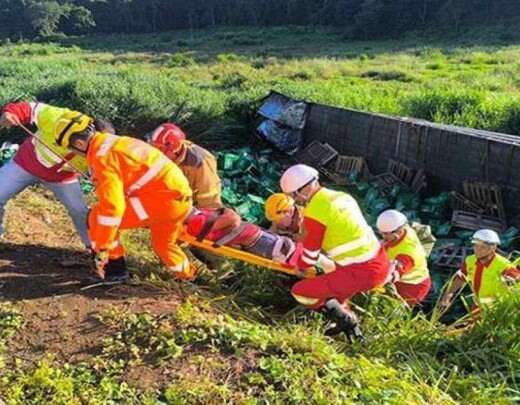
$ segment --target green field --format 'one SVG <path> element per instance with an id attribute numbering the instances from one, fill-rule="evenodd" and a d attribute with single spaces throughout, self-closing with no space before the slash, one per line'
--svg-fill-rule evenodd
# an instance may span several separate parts
<path id="1" fill-rule="evenodd" d="M 408 312 L 394 299 L 378 293 L 355 301 L 361 308 L 367 344 L 350 346 L 344 338 L 331 339 L 323 336 L 323 318 L 297 307 L 287 292 L 292 282 L 286 277 L 226 261 L 218 270 L 204 269 L 195 284 L 178 285 L 166 279 L 150 251 L 143 249 L 148 237 L 145 231 L 125 235 L 132 269 L 143 275 L 143 284 L 127 291 L 128 297 L 84 294 L 60 299 L 26 294 L 23 302 L 10 299 L 0 302 L 0 398 L 9 404 L 162 404 L 205 403 L 283 404 L 316 403 L 467 404 L 514 403 L 520 401 L 520 294 L 503 301 L 470 331 L 459 330 Z M 73 108 L 113 120 L 119 132 L 140 136 L 168 118 L 180 122 L 197 142 L 214 148 L 236 147 L 250 143 L 251 117 L 258 100 L 274 89 L 309 101 L 520 134 L 520 45 L 485 30 L 450 39 L 405 38 L 400 41 L 350 42 L 337 31 L 296 28 L 236 29 L 208 31 L 175 32 L 144 36 L 106 36 L 66 39 L 54 44 L 5 44 L 0 47 L 0 104 L 13 99 L 33 99 Z M 79 245 L 68 220 L 52 198 L 30 189 L 12 202 L 8 219 L 8 240 L 19 247 L 25 243 L 42 244 L 26 248 L 40 254 L 47 249 L 52 257 L 76 251 Z M 80 332 L 67 323 L 76 304 L 88 308 L 83 315 L 97 329 Z M 87 354 L 78 357 L 64 346 L 76 346 L 83 333 L 93 337 Z M 39 263 L 47 272 L 57 271 L 57 260 L 47 258 Z M 49 341 L 36 341 L 28 332 L 45 334 Z M 42 230 L 31 234 L 26 227 L 36 222 Z M 52 341 L 62 342 L 58 347 L 48 344 Z M 1 264 L 8 271 L 13 264 Z"/>
<path id="2" fill-rule="evenodd" d="M 520 71 L 519 46 L 502 42 L 500 36 L 484 30 L 462 38 L 435 40 L 408 38 L 401 41 L 369 42 L 352 42 L 344 39 L 339 32 L 324 30 L 272 28 L 268 29 L 161 33 L 157 35 L 92 37 L 64 40 L 62 44 L 5 45 L 0 48 L 0 103 L 15 98 L 36 98 L 70 106 L 113 119 L 121 130 L 138 134 L 177 113 L 177 118 L 195 134 L 215 138 L 222 134 L 244 134 L 251 102 L 264 96 L 271 88 L 312 101 L 376 112 L 418 117 L 442 122 L 514 133 L 520 133 Z"/>

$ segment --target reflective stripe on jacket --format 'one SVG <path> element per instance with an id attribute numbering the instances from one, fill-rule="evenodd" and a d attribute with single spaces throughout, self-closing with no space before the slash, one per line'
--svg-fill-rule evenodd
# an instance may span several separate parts
<path id="1" fill-rule="evenodd" d="M 143 200 L 147 199 L 159 207 L 162 203 L 161 199 L 166 198 L 179 200 L 191 198 L 192 193 L 187 180 L 179 168 L 157 149 L 138 139 L 101 133 L 96 133 L 90 144 L 87 157 L 95 185 L 98 202 L 92 210 L 88 221 L 93 221 L 96 226 L 96 232 L 92 232 L 97 251 L 109 249 L 114 240 L 116 240 L 118 229 L 128 204 L 134 210 L 139 220 L 145 221 L 150 217 L 143 204 Z"/>

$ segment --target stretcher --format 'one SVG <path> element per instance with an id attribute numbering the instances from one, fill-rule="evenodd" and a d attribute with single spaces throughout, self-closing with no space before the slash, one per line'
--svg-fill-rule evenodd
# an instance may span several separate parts
<path id="1" fill-rule="evenodd" d="M 190 245 L 220 256 L 239 260 L 254 265 L 267 268 L 272 270 L 302 278 L 314 278 L 316 275 L 316 269 L 312 268 L 301 272 L 299 269 L 286 264 L 279 263 L 269 259 L 257 255 L 224 245 L 217 245 L 214 241 L 204 240 L 200 241 L 195 237 L 185 232 L 182 232 L 178 239 Z"/>

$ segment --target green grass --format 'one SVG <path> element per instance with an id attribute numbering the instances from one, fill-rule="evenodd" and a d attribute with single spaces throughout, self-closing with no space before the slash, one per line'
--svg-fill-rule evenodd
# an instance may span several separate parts
<path id="1" fill-rule="evenodd" d="M 211 140 L 232 136 L 237 140 L 246 133 L 251 104 L 272 89 L 312 101 L 376 112 L 423 118 L 440 122 L 515 133 L 519 133 L 520 85 L 518 80 L 520 47 L 500 41 L 498 34 L 483 42 L 476 33 L 474 39 L 436 40 L 406 38 L 401 41 L 367 42 L 353 42 L 343 39 L 340 32 L 325 30 L 275 28 L 247 31 L 240 29 L 195 32 L 192 36 L 184 31 L 145 36 L 116 36 L 67 39 L 60 44 L 9 44 L 0 47 L 1 103 L 14 98 L 34 98 L 69 106 L 112 119 L 121 131 L 139 135 L 166 119 L 172 118 L 185 125 L 192 134 Z M 263 43 L 252 42 L 250 38 L 263 38 Z"/>
<path id="2" fill-rule="evenodd" d="M 98 351 L 82 363 L 65 364 L 49 355 L 33 364 L 20 359 L 16 368 L 6 369 L 0 361 L 0 397 L 9 404 L 142 403 L 148 404 L 217 403 L 271 404 L 312 403 L 388 403 L 392 404 L 471 403 L 513 403 L 520 399 L 519 295 L 505 299 L 474 328 L 463 333 L 419 315 L 415 316 L 384 294 L 360 298 L 356 303 L 363 309 L 362 320 L 368 344 L 350 346 L 345 340 L 323 337 L 324 318 L 297 307 L 288 292 L 292 281 L 286 276 L 228 261 L 215 271 L 203 270 L 196 283 L 182 286 L 182 293 L 189 297 L 171 314 L 127 313 L 118 306 L 97 316 L 106 332 Z M 0 101 L 29 98 L 72 107 L 113 120 L 120 132 L 141 135 L 168 118 L 181 123 L 195 140 L 216 148 L 248 144 L 254 103 L 272 89 L 312 101 L 376 112 L 424 118 L 439 122 L 520 133 L 520 47 L 488 32 L 451 40 L 406 38 L 400 41 L 372 42 L 348 42 L 338 32 L 326 30 L 277 28 L 252 30 L 240 29 L 164 33 L 146 36 L 119 36 L 76 38 L 53 44 L 8 44 L 0 47 Z M 148 282 L 173 290 L 178 288 L 158 271 L 158 261 L 149 250 L 146 230 L 124 235 L 132 269 Z M 0 308 L 0 348 L 22 324 L 22 315 L 11 307 Z M 146 367 L 166 377 L 156 386 L 141 390 L 129 382 L 129 371 Z M 29 212 L 41 210 L 39 200 L 28 196 Z"/>
<path id="3" fill-rule="evenodd" d="M 159 316 L 148 313 L 128 314 L 116 308 L 98 316 L 106 330 L 101 352 L 87 363 L 59 365 L 49 356 L 30 369 L 8 370 L 3 374 L 0 392 L 11 403 L 104 403 L 123 400 L 127 403 L 231 403 L 317 403 L 512 403 L 520 397 L 518 381 L 520 353 L 516 331 L 520 321 L 516 309 L 520 303 L 519 295 L 505 299 L 471 330 L 463 334 L 446 334 L 446 329 L 419 316 L 413 316 L 384 296 L 373 296 L 365 304 L 364 326 L 368 336 L 367 344 L 350 347 L 342 340 L 332 340 L 322 335 L 322 323 L 319 316 L 304 313 L 265 322 L 245 317 L 239 311 L 230 312 L 230 306 L 218 304 L 211 298 L 195 294 L 172 314 Z M 170 374 L 169 383 L 158 389 L 140 391 L 128 385 L 124 378 L 126 372 L 144 364 Z M 194 375 L 187 370 L 197 369 Z"/>

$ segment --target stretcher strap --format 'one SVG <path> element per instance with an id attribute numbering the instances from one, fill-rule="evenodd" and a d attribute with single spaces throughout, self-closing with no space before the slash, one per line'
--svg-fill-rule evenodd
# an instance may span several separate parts
<path id="1" fill-rule="evenodd" d="M 226 208 L 220 208 L 214 212 L 206 221 L 204 225 L 201 230 L 197 236 L 197 241 L 201 242 L 205 239 L 207 235 L 211 232 L 218 218 L 224 213 L 225 209 Z"/>
<path id="2" fill-rule="evenodd" d="M 221 238 L 216 241 L 215 240 L 214 246 L 216 247 L 220 247 L 227 244 L 232 241 L 236 238 L 243 232 L 247 225 L 248 224 L 246 224 L 242 222 L 239 226 L 228 233 Z"/>

